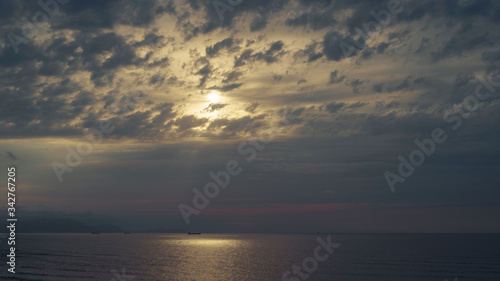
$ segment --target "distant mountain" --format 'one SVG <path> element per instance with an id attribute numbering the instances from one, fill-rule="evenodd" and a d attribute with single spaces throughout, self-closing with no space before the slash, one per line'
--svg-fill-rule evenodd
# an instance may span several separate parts
<path id="1" fill-rule="evenodd" d="M 21 222 L 23 223 L 16 224 L 16 231 L 19 233 L 125 233 L 122 229 L 112 224 L 88 225 L 69 218 L 59 219 L 53 219 L 46 218 L 42 219 L 28 220 Z M 167 229 L 162 227 L 160 228 L 153 229 L 141 232 L 139 233 L 188 233 L 182 229 Z"/>
<path id="2" fill-rule="evenodd" d="M 169 229 L 161 228 L 157 228 L 144 232 L 147 233 L 186 233 L 186 231 L 181 229 Z"/>
<path id="3" fill-rule="evenodd" d="M 24 221 L 16 226 L 19 233 L 89 233 L 93 232 L 104 233 L 123 233 L 124 231 L 115 225 L 109 224 L 97 225 L 93 226 L 84 224 L 80 222 L 67 218 L 63 219 L 44 219 L 30 220 Z"/>

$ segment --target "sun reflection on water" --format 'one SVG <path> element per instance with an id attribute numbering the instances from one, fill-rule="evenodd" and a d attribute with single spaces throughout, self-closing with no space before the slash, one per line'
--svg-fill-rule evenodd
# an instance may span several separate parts
<path id="1" fill-rule="evenodd" d="M 238 246 L 238 245 L 241 241 L 229 239 L 194 239 L 192 240 L 180 240 L 179 242 L 186 245 L 193 246 L 214 247 L 233 247 Z"/>
<path id="2" fill-rule="evenodd" d="M 207 235 L 195 236 L 184 237 L 180 239 L 169 239 L 162 242 L 170 245 L 170 247 L 174 246 L 178 251 L 174 251 L 181 254 L 177 256 L 176 276 L 165 276 L 166 280 L 180 280 L 187 277 L 187 280 L 203 280 L 207 281 L 216 280 L 230 280 L 234 279 L 234 271 L 229 269 L 237 267 L 241 257 L 240 253 L 245 251 L 248 246 L 248 242 L 236 239 L 221 237 L 207 237 Z"/>

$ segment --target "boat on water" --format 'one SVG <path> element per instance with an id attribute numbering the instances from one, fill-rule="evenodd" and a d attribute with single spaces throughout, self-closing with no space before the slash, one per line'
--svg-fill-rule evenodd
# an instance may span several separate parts
<path id="1" fill-rule="evenodd" d="M 101 234 L 98 232 L 92 232 L 92 234 Z"/>
<path id="2" fill-rule="evenodd" d="M 186 234 L 191 235 L 201 235 L 201 233 L 199 232 L 189 232 Z"/>

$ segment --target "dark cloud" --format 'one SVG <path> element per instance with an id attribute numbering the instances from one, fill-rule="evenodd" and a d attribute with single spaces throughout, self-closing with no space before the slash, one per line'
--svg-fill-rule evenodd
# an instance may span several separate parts
<path id="1" fill-rule="evenodd" d="M 500 51 L 492 51 L 494 52 L 488 51 L 484 51 L 481 56 L 481 60 L 486 61 L 484 62 L 489 62 L 491 63 L 496 62 L 500 60 Z"/>
<path id="2" fill-rule="evenodd" d="M 181 132 L 181 133 L 187 130 L 204 125 L 208 120 L 208 118 L 199 118 L 194 115 L 188 115 L 182 117 L 175 120 L 172 124 L 178 127 L 177 132 Z"/>
<path id="3" fill-rule="evenodd" d="M 228 83 L 236 81 L 239 77 L 243 75 L 243 73 L 241 72 L 236 71 L 232 71 L 232 72 L 227 73 L 224 80 L 222 80 L 222 83 Z"/>
<path id="4" fill-rule="evenodd" d="M 89 92 L 81 92 L 76 95 L 74 99 L 71 103 L 76 114 L 80 114 L 84 109 L 85 107 L 93 104 L 95 100 L 95 96 L 93 93 Z"/>
<path id="5" fill-rule="evenodd" d="M 393 32 L 388 33 L 387 38 L 390 40 L 401 40 L 407 38 L 410 33 L 411 32 L 409 28 L 407 28 Z M 382 44 L 387 44 L 385 43 L 381 43 L 379 46 Z"/>
<path id="6" fill-rule="evenodd" d="M 222 118 L 216 119 L 211 122 L 207 128 L 206 135 L 215 135 L 213 131 L 221 131 L 217 136 L 224 137 L 228 137 L 240 135 L 251 134 L 256 134 L 258 130 L 266 124 L 264 120 L 267 115 L 262 114 L 251 117 L 246 116 L 239 118 L 227 119 L 229 118 Z"/>
<path id="7" fill-rule="evenodd" d="M 325 10 L 318 6 L 314 12 L 306 12 L 298 15 L 294 17 L 286 18 L 285 24 L 292 27 L 309 27 L 314 30 L 318 30 L 326 28 L 331 28 L 337 25 L 337 21 L 333 17 L 335 9 L 334 7 L 330 7 Z"/>
<path id="8" fill-rule="evenodd" d="M 241 53 L 239 57 L 235 57 L 235 60 L 234 67 L 239 67 L 245 65 L 247 60 L 248 60 L 253 57 L 252 56 L 253 51 L 252 49 L 248 49 Z"/>
<path id="9" fill-rule="evenodd" d="M 302 58 L 303 57 L 307 58 L 308 63 L 309 62 L 313 62 L 323 57 L 323 54 L 321 50 L 319 50 L 319 44 L 318 42 L 314 42 L 314 43 L 307 45 L 305 49 L 297 51 L 294 55 L 296 57 Z"/>
<path id="10" fill-rule="evenodd" d="M 221 86 L 216 86 L 208 88 L 214 90 L 220 90 L 218 91 L 224 92 L 231 91 L 236 89 L 243 85 L 242 83 L 232 83 L 234 84 L 229 84 Z"/>
<path id="11" fill-rule="evenodd" d="M 269 48 L 269 49 L 264 52 L 260 52 L 255 54 L 254 57 L 258 60 L 263 60 L 269 63 L 277 62 L 280 56 L 284 54 L 282 50 L 285 44 L 281 41 L 275 41 Z"/>
<path id="12" fill-rule="evenodd" d="M 358 94 L 359 92 L 359 88 L 361 88 L 366 81 L 367 83 L 367 80 L 365 80 L 355 79 L 351 81 L 347 81 L 346 84 L 350 86 L 352 89 L 354 94 Z"/>
<path id="13" fill-rule="evenodd" d="M 343 75 L 339 77 L 338 74 L 339 73 L 338 70 L 336 70 L 330 73 L 330 79 L 329 83 L 332 84 L 334 84 L 342 82 L 345 78 L 345 76 Z"/>
<path id="14" fill-rule="evenodd" d="M 111 28 L 118 24 L 137 26 L 147 26 L 151 24 L 157 16 L 167 13 L 175 13 L 174 1 L 164 1 L 148 0 L 139 2 L 130 0 L 114 0 L 108 1 L 88 0 L 71 0 L 63 8 L 65 14 L 55 26 L 62 29 L 73 29 L 91 31 L 101 28 Z"/>
<path id="15" fill-rule="evenodd" d="M 476 30 L 474 30 L 467 34 L 457 34 L 452 37 L 439 47 L 437 51 L 432 52 L 432 59 L 436 61 L 447 58 L 457 56 L 461 56 L 467 54 L 471 50 L 477 48 L 494 46 L 495 42 L 499 39 L 499 36 L 492 34 L 488 32 L 481 32 L 479 35 Z"/>
<path id="16" fill-rule="evenodd" d="M 330 31 L 324 36 L 323 45 L 323 52 L 329 60 L 338 61 L 352 55 L 350 51 L 350 47 L 354 49 L 358 50 L 358 46 L 354 43 L 354 39 L 350 36 L 344 36 L 338 32 L 334 31 Z M 341 48 L 341 44 L 347 44 L 348 46 L 343 49 Z"/>
<path id="17" fill-rule="evenodd" d="M 274 63 L 278 61 L 280 57 L 284 55 L 284 44 L 282 40 L 272 43 L 268 49 L 260 52 L 254 53 L 254 50 L 250 49 L 245 50 L 239 57 L 235 57 L 235 62 L 234 67 L 244 66 L 248 61 L 264 61 L 269 64 Z"/>
<path id="18" fill-rule="evenodd" d="M 383 42 L 379 44 L 376 48 L 378 54 L 383 54 L 385 51 L 390 45 L 389 43 Z"/>
<path id="19" fill-rule="evenodd" d="M 369 103 L 358 102 L 351 104 L 350 104 L 344 108 L 350 109 L 359 108 L 364 106 L 368 104 Z"/>
<path id="20" fill-rule="evenodd" d="M 209 62 L 207 61 L 206 60 L 206 64 L 200 69 L 196 72 L 193 74 L 199 75 L 201 76 L 200 81 L 198 87 L 202 87 L 205 86 L 206 83 L 212 72 L 212 68 Z"/>
<path id="21" fill-rule="evenodd" d="M 388 103 L 378 102 L 377 101 L 376 108 L 377 110 L 382 111 L 389 109 L 393 109 L 398 107 L 402 104 L 400 102 L 396 101 L 392 101 Z"/>
<path id="22" fill-rule="evenodd" d="M 229 104 L 219 103 L 211 103 L 202 111 L 207 112 L 213 112 L 221 109 L 227 106 Z"/>
<path id="23" fill-rule="evenodd" d="M 144 35 L 144 39 L 141 41 L 135 43 L 134 45 L 137 46 L 155 46 L 160 44 L 166 38 L 162 35 L 159 35 L 156 33 L 157 31 L 153 32 L 151 32 Z"/>
<path id="24" fill-rule="evenodd" d="M 170 124 L 178 114 L 173 110 L 174 104 L 172 103 L 162 103 L 147 109 L 142 109 L 138 105 L 136 110 L 129 107 L 130 113 L 125 112 L 121 113 L 117 113 L 109 120 L 114 127 L 116 128 L 109 137 L 118 139 L 123 138 L 152 139 L 163 139 L 167 133 L 173 134 Z M 84 124 L 86 128 L 91 129 L 98 128 L 99 122 L 104 120 L 96 118 L 88 118 Z M 110 107 L 108 110 L 113 111 Z M 144 100 L 139 101 L 144 103 Z"/>
<path id="25" fill-rule="evenodd" d="M 213 31 L 216 27 L 229 28 L 233 27 L 233 19 L 243 14 L 248 13 L 258 16 L 258 18 L 253 20 L 251 27 L 256 32 L 267 25 L 268 16 L 283 9 L 289 2 L 289 0 L 279 0 L 273 1 L 257 0 L 255 1 L 243 1 L 238 5 L 232 8 L 233 10 L 224 13 L 222 23 L 219 17 L 219 15 L 214 7 L 213 2 L 207 1 L 194 1 L 199 5 L 204 5 L 206 12 L 206 16 L 205 23 L 200 28 L 204 34 Z"/>
<path id="26" fill-rule="evenodd" d="M 165 80 L 165 75 L 163 74 L 158 73 L 154 75 L 150 78 L 149 83 L 150 84 L 162 84 Z"/>
<path id="27" fill-rule="evenodd" d="M 253 32 L 259 31 L 264 29 L 267 25 L 267 17 L 265 16 L 260 15 L 254 17 L 250 25 L 250 30 Z"/>
<path id="28" fill-rule="evenodd" d="M 206 47 L 206 54 L 208 57 L 212 57 L 217 55 L 221 50 L 226 49 L 226 50 L 231 48 L 234 46 L 234 42 L 233 38 L 229 37 L 231 38 L 227 38 L 215 44 L 216 45 Z"/>
<path id="29" fill-rule="evenodd" d="M 254 102 L 252 103 L 245 108 L 245 111 L 252 113 L 255 113 L 255 111 L 260 104 L 258 102 Z"/>
<path id="30" fill-rule="evenodd" d="M 383 90 L 384 84 L 382 83 L 376 83 L 378 84 L 374 84 L 373 87 L 373 91 L 377 93 L 379 93 L 383 92 Z"/>
<path id="31" fill-rule="evenodd" d="M 324 108 L 329 112 L 331 113 L 335 113 L 342 109 L 342 108 L 346 106 L 346 104 L 342 102 L 339 103 L 335 102 L 331 102 L 333 103 L 326 104 Z"/>
<path id="32" fill-rule="evenodd" d="M 391 93 L 397 91 L 399 91 L 411 88 L 411 81 L 410 83 L 411 76 L 407 76 L 403 81 L 391 81 L 383 83 L 377 83 L 373 85 L 373 91 L 377 93 L 383 93 L 381 92 Z M 424 80 L 420 80 L 417 82 L 415 79 L 415 83 L 422 83 L 423 81 Z"/>
<path id="33" fill-rule="evenodd" d="M 19 160 L 19 158 L 15 156 L 12 152 L 8 151 L 7 154 L 8 158 L 13 161 L 18 160 Z"/>

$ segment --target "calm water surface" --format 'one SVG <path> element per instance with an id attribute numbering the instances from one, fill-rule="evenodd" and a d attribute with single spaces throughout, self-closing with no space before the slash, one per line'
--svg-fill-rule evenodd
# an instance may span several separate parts
<path id="1" fill-rule="evenodd" d="M 5 245 L 1 245 L 3 262 L 0 280 L 101 280 L 105 281 L 144 280 L 167 280 L 178 281 L 201 280 L 205 281 L 244 280 L 260 281 L 273 280 L 282 280 L 282 275 L 295 264 L 300 265 L 305 258 L 314 257 L 314 249 L 319 245 L 315 238 L 319 236 L 326 240 L 326 235 L 220 234 L 187 235 L 183 234 L 102 234 L 98 235 L 84 234 L 18 234 L 16 274 L 7 274 Z M 393 281 L 400 280 L 417 281 L 430 280 L 437 281 L 452 280 L 457 276 L 459 281 L 472 280 L 482 280 L 495 281 L 500 280 L 500 235 L 451 235 L 447 234 L 433 235 L 370 234 L 366 235 L 335 234 L 331 236 L 331 241 L 342 245 L 326 260 L 319 263 L 317 270 L 309 274 L 305 280 L 376 281 Z M 299 278 L 292 281 L 303 280 L 296 275 L 290 275 Z"/>

